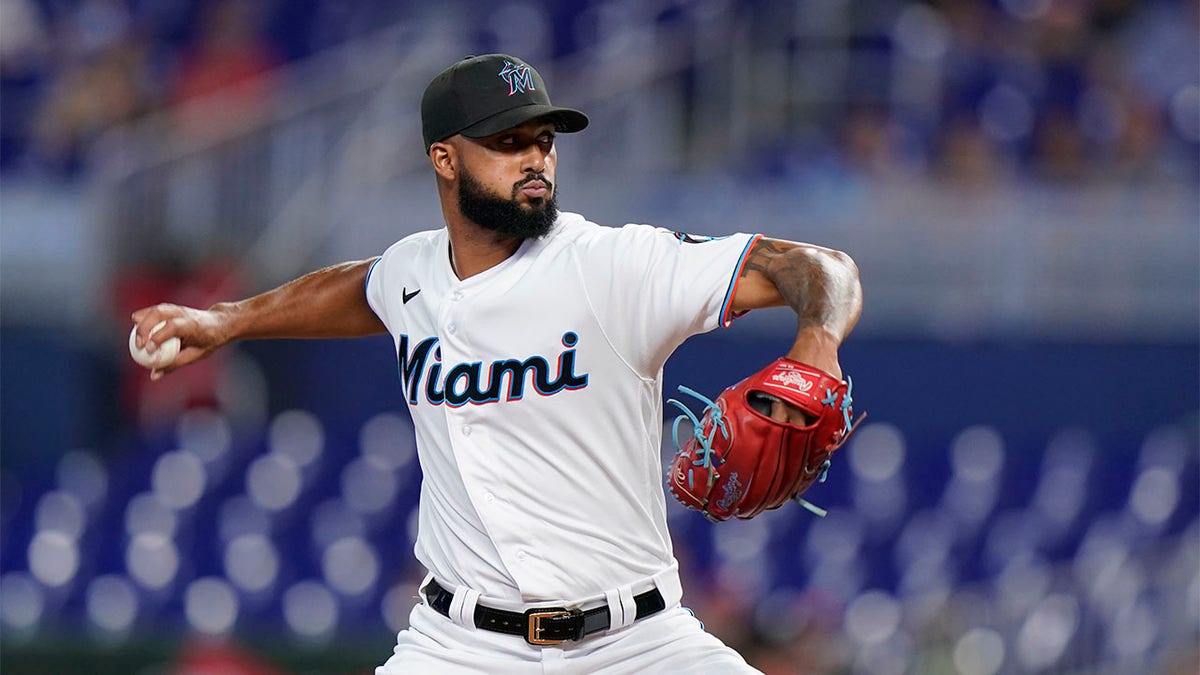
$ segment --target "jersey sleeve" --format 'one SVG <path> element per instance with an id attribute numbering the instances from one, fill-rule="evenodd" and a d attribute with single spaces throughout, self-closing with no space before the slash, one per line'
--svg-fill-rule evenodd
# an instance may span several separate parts
<path id="1" fill-rule="evenodd" d="M 718 238 L 699 237 L 645 225 L 627 225 L 621 228 L 609 228 L 587 247 L 591 259 L 582 265 L 590 300 L 610 341 L 626 361 L 645 377 L 654 377 L 672 352 L 688 337 L 730 324 L 733 319 L 731 302 L 750 247 L 760 236 L 740 233 Z"/>
<path id="2" fill-rule="evenodd" d="M 387 292 L 389 286 L 386 282 L 386 278 L 391 262 L 395 259 L 394 251 L 397 247 L 394 245 L 374 262 L 368 272 L 365 287 L 366 300 L 371 308 L 391 333 L 392 326 L 389 320 L 389 306 Z"/>

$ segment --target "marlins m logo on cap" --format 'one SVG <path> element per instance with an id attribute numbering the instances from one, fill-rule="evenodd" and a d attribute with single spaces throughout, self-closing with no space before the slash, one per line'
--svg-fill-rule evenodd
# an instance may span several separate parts
<path id="1" fill-rule="evenodd" d="M 422 134 L 427 154 L 433 144 L 457 134 L 473 139 L 482 138 L 539 119 L 553 123 L 557 131 L 567 133 L 580 131 L 588 125 L 588 118 L 581 111 L 552 105 L 545 84 L 537 70 L 516 57 L 505 53 L 466 57 L 438 74 L 427 86 L 421 101 Z M 508 84 L 507 90 L 496 81 L 497 76 Z"/>
<path id="2" fill-rule="evenodd" d="M 509 96 L 519 93 L 535 90 L 530 67 L 522 63 L 515 63 L 505 59 L 503 69 L 497 74 L 509 84 Z"/>

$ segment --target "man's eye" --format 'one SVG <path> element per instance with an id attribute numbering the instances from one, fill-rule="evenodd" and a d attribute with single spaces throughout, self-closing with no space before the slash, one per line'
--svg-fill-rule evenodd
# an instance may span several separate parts
<path id="1" fill-rule="evenodd" d="M 506 136 L 501 138 L 499 142 L 506 145 L 511 145 L 515 143 L 515 138 L 511 136 Z"/>

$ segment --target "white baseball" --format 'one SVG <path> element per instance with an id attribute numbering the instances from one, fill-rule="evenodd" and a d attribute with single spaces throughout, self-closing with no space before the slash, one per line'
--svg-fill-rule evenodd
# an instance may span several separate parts
<path id="1" fill-rule="evenodd" d="M 129 340 L 129 350 L 133 360 L 143 367 L 150 369 L 159 369 L 170 365 L 178 355 L 181 347 L 181 340 L 177 337 L 173 337 L 160 344 L 157 350 L 152 353 L 138 347 L 136 343 L 136 325 L 131 332 Z M 151 330 L 150 336 L 166 325 L 166 321 L 161 321 Z"/>

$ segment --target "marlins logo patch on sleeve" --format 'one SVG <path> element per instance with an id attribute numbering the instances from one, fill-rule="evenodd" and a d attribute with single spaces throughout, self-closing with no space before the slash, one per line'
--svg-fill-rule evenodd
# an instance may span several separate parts
<path id="1" fill-rule="evenodd" d="M 674 231 L 673 233 L 676 239 L 682 243 L 703 243 L 728 238 L 725 236 L 715 237 L 711 236 L 690 234 L 678 231 Z"/>

